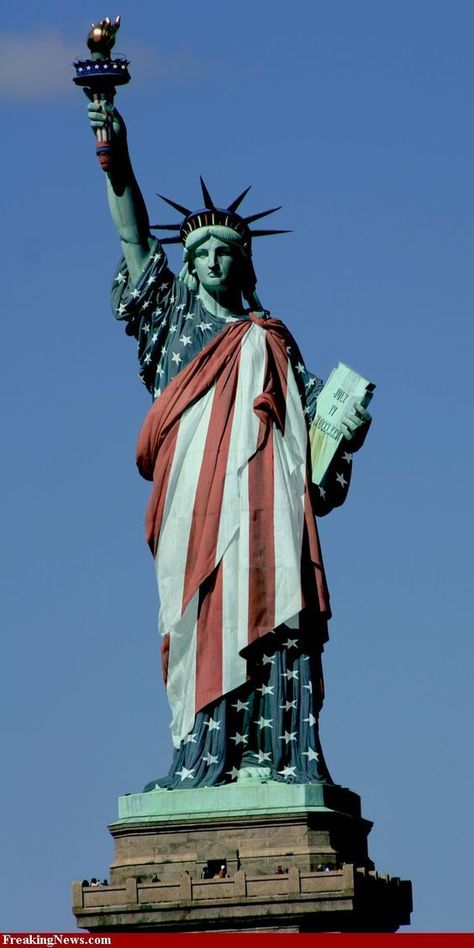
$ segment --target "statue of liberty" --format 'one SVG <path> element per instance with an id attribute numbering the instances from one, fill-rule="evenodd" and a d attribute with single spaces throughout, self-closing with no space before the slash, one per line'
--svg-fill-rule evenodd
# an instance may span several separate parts
<path id="1" fill-rule="evenodd" d="M 360 402 L 343 419 L 343 439 L 321 484 L 312 484 L 308 433 L 323 383 L 306 368 L 297 344 L 284 324 L 264 309 L 257 295 L 251 243 L 255 237 L 280 232 L 250 227 L 270 211 L 243 216 L 240 209 L 248 189 L 224 207 L 216 205 L 202 179 L 203 207 L 196 210 L 165 198 L 182 219 L 169 225 L 174 234 L 159 241 L 150 226 L 146 207 L 130 162 L 125 124 L 111 101 L 96 100 L 89 104 L 89 120 L 94 131 L 110 127 L 114 157 L 106 173 L 108 200 L 124 253 L 113 280 L 112 301 L 114 314 L 138 342 L 139 375 L 153 400 L 139 437 L 137 462 L 141 475 L 153 483 L 146 518 L 147 539 L 155 559 L 160 606 L 159 614 L 164 680 L 172 715 L 173 759 L 168 775 L 151 781 L 145 789 L 214 786 L 245 778 L 293 783 L 332 782 L 323 755 L 317 725 L 323 700 L 322 650 L 327 637 L 329 598 L 315 519 L 343 503 L 348 491 L 353 453 L 362 446 L 371 418 Z M 171 272 L 163 245 L 172 242 L 183 243 L 183 266 L 178 276 Z"/>

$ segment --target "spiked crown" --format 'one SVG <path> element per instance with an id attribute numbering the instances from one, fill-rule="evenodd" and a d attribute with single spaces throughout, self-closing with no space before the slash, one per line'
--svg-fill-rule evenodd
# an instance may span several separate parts
<path id="1" fill-rule="evenodd" d="M 281 207 L 276 207 L 259 213 L 244 217 L 236 213 L 238 208 L 250 189 L 250 185 L 231 202 L 227 208 L 219 208 L 214 203 L 202 177 L 200 179 L 204 203 L 204 208 L 194 211 L 162 195 L 157 195 L 168 204 L 184 216 L 181 224 L 161 224 L 151 225 L 151 229 L 178 231 L 180 235 L 162 238 L 162 243 L 185 243 L 189 235 L 196 229 L 218 225 L 228 227 L 235 231 L 241 236 L 244 247 L 250 252 L 252 237 L 257 237 L 290 232 L 286 230 L 263 229 L 251 230 L 249 225 L 277 211 Z"/>

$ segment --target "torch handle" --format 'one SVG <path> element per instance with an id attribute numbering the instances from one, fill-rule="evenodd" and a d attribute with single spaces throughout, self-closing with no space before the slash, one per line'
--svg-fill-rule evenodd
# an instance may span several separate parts
<path id="1" fill-rule="evenodd" d="M 112 135 L 111 121 L 108 115 L 104 127 L 96 130 L 96 152 L 101 168 L 105 171 L 109 171 L 112 165 L 113 156 Z M 93 94 L 93 101 L 100 107 L 106 99 L 101 93 L 96 91 Z"/>

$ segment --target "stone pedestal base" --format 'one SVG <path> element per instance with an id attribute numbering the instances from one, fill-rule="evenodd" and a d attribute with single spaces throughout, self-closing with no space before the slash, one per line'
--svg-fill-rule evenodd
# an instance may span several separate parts
<path id="1" fill-rule="evenodd" d="M 81 883 L 73 883 L 73 908 L 79 926 L 92 931 L 319 931 L 394 931 L 409 921 L 411 906 L 411 883 L 377 875 L 367 853 L 367 837 L 372 825 L 360 816 L 360 797 L 348 790 L 331 785 L 288 785 L 271 781 L 264 783 L 249 779 L 222 787 L 193 790 L 160 790 L 119 798 L 119 820 L 109 827 L 116 842 L 109 887 L 83 887 Z M 226 878 L 202 878 L 203 870 L 224 865 Z"/>

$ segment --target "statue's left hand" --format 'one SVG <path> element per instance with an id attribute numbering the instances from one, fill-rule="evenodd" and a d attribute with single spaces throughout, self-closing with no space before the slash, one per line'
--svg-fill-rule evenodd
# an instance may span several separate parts
<path id="1" fill-rule="evenodd" d="M 362 447 L 369 429 L 372 419 L 370 413 L 363 407 L 361 403 L 355 403 L 352 410 L 346 413 L 343 417 L 341 425 L 345 441 L 347 442 L 347 446 L 351 452 L 356 452 Z"/>

